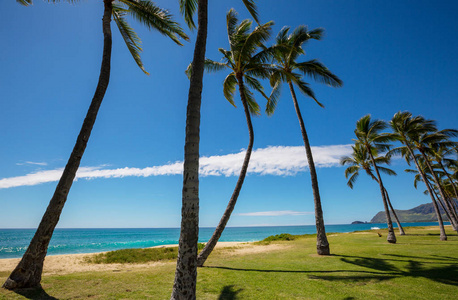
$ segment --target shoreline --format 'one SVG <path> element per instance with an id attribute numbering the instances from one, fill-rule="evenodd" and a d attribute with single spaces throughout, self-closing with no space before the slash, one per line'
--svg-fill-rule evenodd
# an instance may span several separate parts
<path id="1" fill-rule="evenodd" d="M 136 269 L 141 268 L 164 264 L 169 262 L 153 262 L 138 264 L 98 264 L 88 263 L 85 259 L 99 254 L 108 252 L 110 251 L 104 251 L 102 252 L 69 254 L 51 255 L 46 256 L 44 264 L 43 274 L 66 274 L 78 272 L 107 271 L 115 271 Z M 22 258 L 2 258 L 0 261 L 0 272 L 11 272 L 17 265 Z M 245 248 L 251 246 L 253 242 L 218 242 L 215 248 L 232 248 L 230 247 Z M 156 248 L 175 247 L 179 244 L 174 244 L 170 245 L 161 245 L 147 248 Z"/>

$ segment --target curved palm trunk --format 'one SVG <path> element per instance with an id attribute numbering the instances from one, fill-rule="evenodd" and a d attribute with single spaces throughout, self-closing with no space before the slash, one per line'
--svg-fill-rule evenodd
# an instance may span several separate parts
<path id="1" fill-rule="evenodd" d="M 384 189 L 386 196 L 387 202 L 392 212 L 398 226 L 398 227 L 400 234 L 401 235 L 405 235 L 405 233 L 400 221 L 394 209 L 390 200 L 389 195 L 385 187 Z"/>
<path id="2" fill-rule="evenodd" d="M 171 299 L 196 299 L 197 263 L 197 252 L 199 216 L 199 156 L 201 96 L 203 85 L 204 64 L 206 47 L 207 31 L 207 8 L 208 0 L 198 0 L 198 28 L 193 60 L 188 99 L 186 126 L 182 198 L 182 215 L 177 264 Z"/>
<path id="3" fill-rule="evenodd" d="M 420 167 L 416 158 L 413 152 L 413 151 L 408 143 L 405 143 L 406 146 L 409 152 L 415 163 L 416 167 L 422 178 L 422 179 L 426 186 L 429 194 L 432 200 L 432 201 L 438 221 L 440 230 L 440 240 L 445 241 L 447 240 L 447 235 L 446 235 L 443 222 L 438 205 L 434 197 L 433 192 L 431 188 L 428 183 L 427 179 L 423 171 Z"/>
<path id="4" fill-rule="evenodd" d="M 391 218 L 388 207 L 388 202 L 386 196 L 386 191 L 383 185 L 381 177 L 377 166 L 374 158 L 372 154 L 371 150 L 367 145 L 366 147 L 377 175 L 378 181 L 380 188 L 386 216 L 388 228 L 388 232 L 387 241 L 390 243 L 396 243 L 396 238 L 395 236 Z"/>
<path id="5" fill-rule="evenodd" d="M 316 171 L 310 145 L 305 127 L 296 96 L 292 83 L 289 80 L 288 83 L 293 100 L 296 112 L 300 125 L 306 153 L 309 168 L 311 177 L 313 194 L 314 198 L 315 214 L 316 225 L 317 235 L 317 253 L 320 255 L 329 255 L 330 251 L 329 244 L 326 235 L 323 215 Z"/>
<path id="6" fill-rule="evenodd" d="M 448 211 L 443 203 L 435 191 L 432 186 L 432 183 L 428 181 L 429 186 L 430 186 L 437 203 L 439 203 L 440 206 L 443 210 L 448 220 L 450 220 L 450 215 Z"/>
<path id="7" fill-rule="evenodd" d="M 450 176 L 450 174 L 448 173 L 440 160 L 436 161 L 438 162 L 441 168 L 446 175 L 449 180 L 453 190 L 454 190 L 455 197 L 458 201 L 458 193 L 457 188 L 454 182 Z"/>
<path id="8" fill-rule="evenodd" d="M 3 287 L 7 289 L 28 288 L 39 287 L 43 269 L 43 264 L 53 232 L 58 222 L 68 194 L 71 187 L 86 147 L 101 104 L 109 82 L 110 72 L 110 65 L 112 41 L 110 24 L 112 11 L 112 4 L 110 0 L 104 0 L 105 5 L 103 19 L 103 25 L 104 43 L 102 63 L 98 84 L 93 98 L 84 121 L 75 145 L 52 198 L 32 240 L 21 260 L 4 284 Z"/>
<path id="9" fill-rule="evenodd" d="M 443 189 L 440 183 L 436 173 L 433 169 L 430 163 L 428 158 L 424 152 L 420 150 L 420 152 L 422 155 L 424 159 L 426 164 L 432 175 L 435 183 L 444 202 L 447 209 L 447 210 L 451 212 L 451 208 L 446 200 L 445 194 Z M 458 230 L 457 225 L 457 221 L 452 213 L 449 217 L 450 222 L 454 230 L 456 231 Z"/>
<path id="10" fill-rule="evenodd" d="M 197 261 L 198 267 L 202 267 L 208 257 L 213 250 L 222 234 L 227 224 L 234 209 L 246 175 L 252 151 L 254 140 L 254 135 L 252 123 L 250 114 L 247 102 L 244 95 L 244 89 L 243 76 L 238 73 L 236 77 L 238 82 L 240 95 L 244 108 L 249 135 L 249 142 L 239 177 L 230 200 L 222 217 L 212 236 L 198 256 Z"/>

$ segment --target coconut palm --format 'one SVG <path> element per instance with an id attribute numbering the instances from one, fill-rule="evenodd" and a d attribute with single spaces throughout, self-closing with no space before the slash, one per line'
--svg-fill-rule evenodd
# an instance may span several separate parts
<path id="1" fill-rule="evenodd" d="M 271 77 L 271 84 L 274 88 L 274 94 L 279 93 L 282 82 L 286 82 L 290 90 L 293 102 L 298 119 L 306 152 L 307 159 L 310 172 L 314 199 L 316 226 L 317 232 L 317 253 L 321 255 L 330 255 L 329 244 L 326 236 L 318 182 L 316 171 L 310 144 L 302 116 L 297 99 L 294 87 L 295 85 L 304 95 L 313 99 L 319 106 L 324 107 L 316 98 L 313 91 L 308 84 L 304 81 L 303 76 L 308 76 L 315 80 L 333 87 L 339 87 L 343 84 L 341 80 L 317 60 L 311 60 L 303 62 L 296 61 L 301 55 L 305 54 L 303 47 L 310 39 L 320 40 L 323 34 L 323 29 L 320 28 L 308 31 L 306 26 L 299 26 L 289 35 L 290 27 L 283 27 L 276 37 L 276 44 L 272 47 L 275 69 Z M 273 113 L 276 105 L 276 101 L 270 101 L 266 109 L 268 114 Z"/>
<path id="2" fill-rule="evenodd" d="M 352 190 L 354 185 L 354 184 L 359 175 L 359 170 L 364 170 L 366 174 L 378 183 L 378 181 L 374 174 L 371 166 L 373 162 L 371 162 L 366 148 L 359 144 L 355 144 L 355 146 L 352 146 L 353 152 L 351 156 L 344 157 L 340 160 L 341 165 L 350 165 L 345 171 L 345 176 L 348 180 L 347 184 Z M 377 166 L 380 171 L 388 175 L 397 175 L 394 171 L 390 169 L 385 167 L 381 167 L 380 164 L 390 164 L 390 157 L 386 156 L 379 156 L 375 155 L 374 159 Z M 400 235 L 406 235 L 400 221 L 391 203 L 386 187 L 384 190 L 387 201 L 391 211 L 397 223 Z"/>
<path id="3" fill-rule="evenodd" d="M 198 266 L 202 266 L 216 245 L 234 209 L 246 175 L 252 151 L 254 140 L 254 133 L 250 114 L 259 115 L 260 111 L 259 106 L 254 98 L 250 88 L 260 93 L 269 101 L 272 100 L 264 92 L 261 83 L 255 78 L 266 79 L 270 76 L 271 69 L 270 64 L 266 64 L 268 56 L 268 50 L 263 50 L 258 52 L 263 43 L 270 37 L 271 27 L 274 22 L 269 22 L 256 28 L 250 33 L 252 22 L 246 19 L 237 25 L 238 21 L 236 11 L 232 9 L 227 14 L 227 28 L 230 46 L 230 50 L 226 50 L 221 48 L 219 50 L 223 55 L 223 62 L 216 62 L 209 59 L 205 60 L 205 67 L 207 71 L 219 71 L 225 69 L 230 71 L 223 83 L 223 93 L 225 97 L 231 104 L 235 106 L 234 99 L 234 92 L 238 86 L 241 101 L 243 105 L 249 134 L 249 142 L 238 180 L 226 209 L 221 219 L 212 236 L 198 256 L 197 261 Z M 188 68 L 187 73 L 192 73 L 192 69 Z"/>
<path id="4" fill-rule="evenodd" d="M 419 127 L 427 125 L 428 129 L 421 132 L 416 131 L 412 132 L 408 135 L 409 140 L 414 149 L 416 149 L 421 155 L 430 173 L 442 199 L 445 203 L 448 210 L 451 211 L 451 207 L 447 201 L 444 190 L 437 175 L 437 172 L 433 169 L 431 159 L 429 155 L 434 147 L 447 147 L 452 146 L 455 144 L 449 140 L 449 138 L 456 135 L 458 131 L 449 129 L 438 131 L 435 121 L 431 120 L 426 120 L 422 123 L 419 123 Z M 451 215 L 450 221 L 454 229 L 458 231 L 457 220 L 455 220 L 454 215 Z"/>
<path id="5" fill-rule="evenodd" d="M 104 12 L 102 22 L 104 41 L 103 54 L 100 74 L 98 83 L 95 93 L 73 150 L 46 211 L 28 248 L 17 266 L 6 281 L 3 286 L 8 289 L 31 287 L 36 287 L 40 285 L 44 259 L 54 230 L 57 224 L 86 147 L 101 104 L 109 82 L 112 41 L 111 24 L 110 26 L 112 16 L 128 48 L 139 67 L 146 73 L 140 57 L 141 50 L 139 37 L 127 22 L 126 16 L 130 15 L 149 28 L 156 30 L 169 37 L 181 46 L 180 38 L 188 39 L 179 24 L 173 21 L 171 15 L 166 11 L 157 7 L 150 0 L 120 0 L 116 1 L 110 0 L 104 0 Z M 31 4 L 33 1 L 18 1 L 22 4 Z M 76 2 L 73 0 L 68 0 L 68 2 Z M 51 2 L 59 2 L 55 0 Z"/>
<path id="6" fill-rule="evenodd" d="M 195 299 L 196 295 L 197 269 L 197 254 L 199 211 L 199 159 L 200 125 L 201 95 L 202 93 L 208 19 L 208 0 L 180 0 L 180 8 L 181 12 L 184 16 L 186 22 L 191 29 L 196 27 L 193 17 L 197 9 L 197 34 L 192 63 L 192 72 L 189 87 L 186 122 L 184 155 L 182 201 L 182 215 L 178 254 L 175 276 L 171 298 L 174 299 Z M 257 11 L 254 0 L 242 0 L 248 10 L 254 19 L 258 22 Z"/>
<path id="7" fill-rule="evenodd" d="M 450 214 L 448 210 L 442 200 L 438 195 L 438 190 L 433 183 L 434 179 L 433 178 L 429 173 L 430 173 L 423 159 L 420 155 L 417 155 L 417 161 L 422 171 L 425 175 L 426 180 L 427 180 L 425 184 L 427 184 L 432 192 L 432 195 L 435 200 L 434 201 L 439 204 L 442 209 L 444 212 L 448 220 L 450 220 Z M 405 172 L 414 174 L 414 183 L 413 183 L 416 190 L 418 187 L 418 183 L 424 180 L 418 170 L 414 169 L 406 169 Z M 427 196 L 429 194 L 429 190 L 425 190 L 423 193 Z"/>
<path id="8" fill-rule="evenodd" d="M 454 197 L 458 198 L 458 192 L 454 183 L 450 175 L 447 171 L 445 165 L 450 165 L 454 161 L 447 157 L 452 154 L 454 149 L 453 147 L 456 146 L 456 142 L 451 141 L 446 137 L 444 137 L 436 143 L 429 144 L 429 147 L 425 148 L 427 156 L 431 161 L 431 166 L 433 170 L 439 170 L 434 172 L 436 176 L 434 180 L 440 185 L 440 191 L 444 202 L 451 215 L 451 219 L 449 219 L 455 230 L 458 230 L 458 217 L 451 200 L 452 196 L 452 189 Z M 454 130 L 446 130 L 446 134 L 456 134 Z M 446 176 L 447 182 L 442 178 Z M 443 176 L 437 176 L 439 173 Z"/>
<path id="9" fill-rule="evenodd" d="M 388 232 L 387 241 L 390 243 L 396 243 L 396 238 L 394 233 L 390 213 L 389 215 L 388 204 L 383 184 L 378 167 L 375 160 L 374 153 L 380 153 L 389 150 L 390 145 L 386 144 L 391 138 L 386 134 L 381 133 L 381 130 L 385 129 L 387 126 L 385 122 L 380 120 L 371 120 L 371 115 L 366 115 L 356 122 L 355 134 L 357 138 L 355 142 L 366 148 L 368 155 L 376 173 L 377 180 L 379 184 L 387 220 Z"/>
<path id="10" fill-rule="evenodd" d="M 389 154 L 399 154 L 405 158 L 408 164 L 413 161 L 422 179 L 425 184 L 432 201 L 439 224 L 440 234 L 440 240 L 444 241 L 448 240 L 446 235 L 442 218 L 438 205 L 435 200 L 432 189 L 428 183 L 425 173 L 419 164 L 418 160 L 414 152 L 416 148 L 414 142 L 421 136 L 431 132 L 437 132 L 437 129 L 433 121 L 424 119 L 426 118 L 419 116 L 413 117 L 410 112 L 397 112 L 390 121 L 389 124 L 393 132 L 389 137 L 402 143 L 404 145 L 391 150 L 390 150 Z"/>

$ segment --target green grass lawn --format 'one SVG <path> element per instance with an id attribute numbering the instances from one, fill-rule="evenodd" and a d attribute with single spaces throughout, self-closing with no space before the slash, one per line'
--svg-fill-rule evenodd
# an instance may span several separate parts
<path id="1" fill-rule="evenodd" d="M 449 240 L 445 242 L 439 241 L 438 231 L 427 228 L 406 228 L 407 236 L 397 236 L 398 244 L 387 244 L 386 239 L 386 231 L 380 230 L 383 236 L 379 238 L 376 232 L 328 234 L 332 255 L 327 257 L 316 256 L 314 236 L 299 237 L 291 241 L 273 241 L 268 244 L 259 244 L 254 246 L 268 249 L 278 244 L 283 247 L 273 247 L 272 251 L 240 254 L 236 248 L 215 250 L 203 268 L 198 269 L 197 299 L 410 299 L 458 299 L 458 236 L 448 227 Z M 108 271 L 77 273 L 66 275 L 49 275 L 42 278 L 43 290 L 16 292 L 0 289 L 0 299 L 169 299 L 173 283 L 175 267 L 174 262 L 167 261 L 158 265 L 141 268 L 131 268 L 129 264 L 117 271 Z M 0 281 L 4 281 L 9 273 L 0 272 Z"/>

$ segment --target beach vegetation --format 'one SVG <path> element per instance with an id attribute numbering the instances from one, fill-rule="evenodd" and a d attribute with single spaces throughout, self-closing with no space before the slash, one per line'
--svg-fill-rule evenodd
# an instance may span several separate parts
<path id="1" fill-rule="evenodd" d="M 144 263 L 161 261 L 165 261 L 177 259 L 178 255 L 178 247 L 171 247 L 163 246 L 165 247 L 144 248 L 124 249 L 106 252 L 95 255 L 87 258 L 86 261 L 90 263 L 99 264 L 129 263 Z M 204 245 L 203 243 L 198 243 L 198 249 L 203 249 Z"/>
<path id="2" fill-rule="evenodd" d="M 275 109 L 282 82 L 286 82 L 290 90 L 294 106 L 299 123 L 306 152 L 306 156 L 310 173 L 314 202 L 317 237 L 317 253 L 320 255 L 329 255 L 330 251 L 329 244 L 326 235 L 317 175 L 310 144 L 305 125 L 296 95 L 294 85 L 306 96 L 314 100 L 319 106 L 324 107 L 316 98 L 314 93 L 307 82 L 303 81 L 305 76 L 317 81 L 333 87 L 342 87 L 343 81 L 330 71 L 326 66 L 315 59 L 303 62 L 296 61 L 301 55 L 305 55 L 304 47 L 310 39 L 320 40 L 325 32 L 322 28 L 314 29 L 309 31 L 306 26 L 299 26 L 289 35 L 290 28 L 285 26 L 281 29 L 276 38 L 274 46 L 272 46 L 272 54 L 275 66 L 270 78 L 270 82 L 273 89 L 272 95 L 278 95 L 268 102 L 266 109 L 268 114 L 272 114 Z"/>
<path id="3" fill-rule="evenodd" d="M 111 22 L 113 18 L 132 56 L 141 70 L 147 74 L 140 57 L 141 48 L 140 46 L 141 40 L 129 24 L 126 17 L 130 16 L 137 20 L 149 29 L 155 30 L 171 38 L 175 43 L 182 45 L 180 39 L 189 39 L 183 31 L 168 12 L 158 7 L 149 0 L 136 1 L 132 0 L 104 0 L 104 9 L 102 21 L 103 43 L 103 54 L 98 84 L 72 152 L 65 167 L 52 197 L 33 238 L 20 262 L 3 285 L 4 288 L 11 289 L 33 287 L 39 286 L 43 269 L 43 264 L 52 235 L 58 222 L 90 137 L 100 107 L 109 83 L 111 64 L 112 41 Z M 22 0 L 18 3 L 28 6 L 32 4 L 32 0 Z M 72 4 L 76 0 L 66 0 Z"/>

